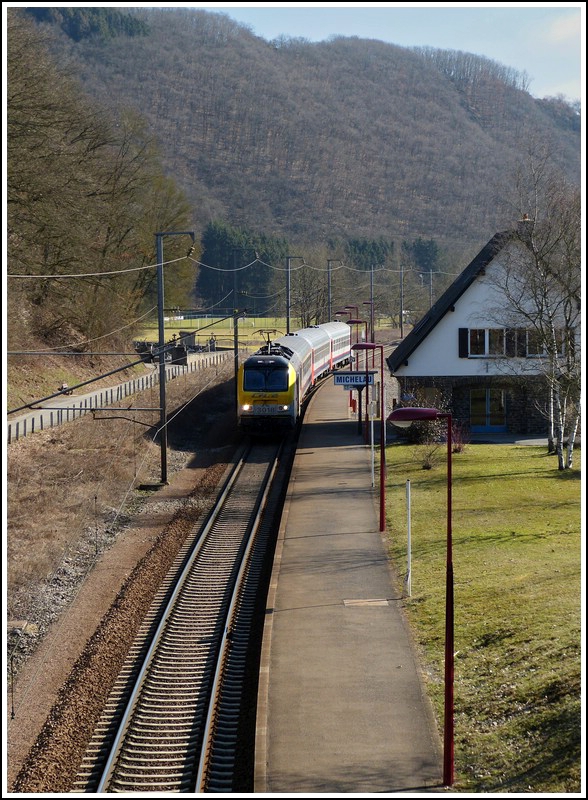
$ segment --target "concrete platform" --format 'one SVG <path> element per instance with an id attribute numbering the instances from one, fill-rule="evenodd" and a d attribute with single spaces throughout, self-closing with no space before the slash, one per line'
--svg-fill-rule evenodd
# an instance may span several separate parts
<path id="1" fill-rule="evenodd" d="M 379 492 L 372 487 L 370 448 L 363 443 L 356 420 L 349 417 L 348 393 L 328 382 L 312 400 L 303 428 L 281 527 L 267 606 L 262 658 L 256 746 L 255 794 L 442 792 L 442 749 L 429 701 L 424 693 L 419 665 L 402 609 L 401 592 L 390 569 L 379 524 Z"/>

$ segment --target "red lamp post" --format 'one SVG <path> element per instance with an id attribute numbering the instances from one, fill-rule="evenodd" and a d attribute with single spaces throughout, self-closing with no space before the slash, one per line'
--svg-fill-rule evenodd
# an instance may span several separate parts
<path id="1" fill-rule="evenodd" d="M 381 357 L 380 368 L 380 503 L 379 528 L 381 532 L 385 530 L 385 476 L 386 472 L 385 461 L 385 421 L 384 416 L 385 412 L 384 403 L 384 346 L 366 342 L 352 345 L 352 350 L 366 350 L 364 351 L 379 349 Z"/>
<path id="2" fill-rule="evenodd" d="M 356 329 L 355 333 L 356 345 L 359 341 L 359 331 L 357 326 L 362 325 L 366 325 L 366 338 L 367 336 L 367 322 L 361 319 L 355 318 L 351 318 L 347 320 L 347 324 L 351 326 L 351 325 L 356 325 Z M 357 371 L 359 371 L 359 360 L 357 366 Z"/>
<path id="3" fill-rule="evenodd" d="M 445 622 L 445 683 L 443 781 L 444 786 L 452 786 L 454 782 L 454 591 L 452 545 L 452 417 L 450 413 L 442 412 L 434 408 L 420 408 L 398 407 L 388 416 L 388 420 L 399 427 L 407 427 L 414 421 L 447 419 L 447 539 L 446 562 L 446 599 Z"/>
<path id="4" fill-rule="evenodd" d="M 375 336 L 374 313 L 374 300 L 364 301 L 363 304 L 370 306 L 370 340 L 373 344 L 375 341 Z"/>
<path id="5" fill-rule="evenodd" d="M 368 365 L 367 361 L 368 357 L 366 352 L 366 362 L 365 366 L 366 370 L 365 400 L 365 404 L 366 438 L 367 436 L 368 404 L 368 391 L 369 393 L 367 374 Z M 349 325 L 365 325 L 365 332 L 364 336 L 367 343 L 368 339 L 368 322 L 364 320 L 351 318 L 347 321 Z M 358 427 L 358 431 L 361 432 L 362 426 L 362 389 L 359 389 L 359 406 Z M 359 343 L 359 330 L 356 326 L 356 344 Z M 359 357 L 358 359 L 356 369 L 356 371 L 359 371 Z"/>
<path id="6" fill-rule="evenodd" d="M 342 309 L 344 310 L 339 310 L 335 312 L 334 311 L 334 316 L 339 316 L 346 315 L 351 318 L 351 312 L 348 310 Z M 350 391 L 349 394 L 349 407 L 352 408 L 353 404 L 352 391 Z M 351 371 L 352 369 L 352 363 L 351 365 Z"/>
<path id="7" fill-rule="evenodd" d="M 367 322 L 361 319 L 351 318 L 347 320 L 348 325 L 355 325 L 356 327 L 355 338 L 356 344 L 359 343 L 359 330 L 357 326 L 364 324 L 366 327 L 366 338 L 367 336 Z M 357 387 L 359 396 L 358 405 L 358 433 L 361 433 L 362 429 L 362 400 L 363 390 L 361 387 Z M 366 411 L 366 418 L 367 416 L 367 399 L 368 393 L 367 378 L 365 387 L 366 399 L 365 403 Z M 357 358 L 356 371 L 359 371 L 359 358 Z M 352 344 L 352 350 L 355 348 Z M 352 370 L 353 372 L 353 365 Z"/>
<path id="8" fill-rule="evenodd" d="M 365 320 L 351 318 L 347 321 L 349 325 L 365 325 L 365 331 L 364 336 L 366 343 L 368 340 L 368 331 L 369 323 Z M 356 338 L 359 342 L 359 334 L 356 330 Z"/>

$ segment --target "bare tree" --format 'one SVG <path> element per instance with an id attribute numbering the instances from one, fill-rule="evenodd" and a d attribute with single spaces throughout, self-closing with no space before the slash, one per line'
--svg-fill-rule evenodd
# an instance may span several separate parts
<path id="1" fill-rule="evenodd" d="M 318 324 L 325 316 L 325 311 L 327 304 L 326 268 L 321 269 L 306 264 L 295 270 L 292 282 L 292 306 L 294 315 L 300 319 L 302 327 L 308 327 L 314 324 Z"/>
<path id="2" fill-rule="evenodd" d="M 580 419 L 581 397 L 581 340 L 580 336 L 581 306 L 581 201 L 579 189 L 570 186 L 552 170 L 547 149 L 537 149 L 517 177 L 518 203 L 532 212 L 523 214 L 497 283 L 505 301 L 501 308 L 494 311 L 495 320 L 507 328 L 505 365 L 522 375 L 541 374 L 547 393 L 541 408 L 549 422 L 549 447 L 557 453 L 559 470 L 572 467 L 574 443 Z M 567 455 L 563 450 L 567 440 Z"/>
<path id="3" fill-rule="evenodd" d="M 137 314 L 155 294 L 155 269 L 139 271 L 134 268 L 155 263 L 154 231 L 187 227 L 190 210 L 184 196 L 162 172 L 151 137 L 135 113 L 121 113 L 115 119 L 85 98 L 78 84 L 50 56 L 50 40 L 17 8 L 8 15 L 7 94 L 8 149 L 7 212 L 9 275 L 39 276 L 19 286 L 16 276 L 9 287 L 19 298 L 10 304 L 10 336 L 22 331 L 23 326 L 44 338 L 76 338 L 75 331 L 93 339 L 118 329 Z M 195 281 L 191 262 L 173 266 L 173 280 L 168 281 L 167 301 L 175 303 L 186 302 Z M 168 257 L 185 251 L 186 243 L 173 242 L 167 249 Z"/>

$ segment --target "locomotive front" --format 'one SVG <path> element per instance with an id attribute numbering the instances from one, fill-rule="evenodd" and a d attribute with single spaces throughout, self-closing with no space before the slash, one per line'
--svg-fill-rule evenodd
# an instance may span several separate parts
<path id="1" fill-rule="evenodd" d="M 293 430 L 297 417 L 296 373 L 290 362 L 281 355 L 269 355 L 257 354 L 248 358 L 241 366 L 238 373 L 238 427 L 245 432 L 260 433 L 270 433 L 278 431 Z"/>

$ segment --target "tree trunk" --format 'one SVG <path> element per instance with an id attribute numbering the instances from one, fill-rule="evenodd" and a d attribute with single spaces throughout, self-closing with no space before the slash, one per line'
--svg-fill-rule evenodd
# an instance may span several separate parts
<path id="1" fill-rule="evenodd" d="M 567 468 L 571 469 L 573 465 L 573 458 L 575 439 L 578 427 L 580 416 L 579 410 L 577 412 L 574 419 L 573 425 L 571 427 L 568 443 L 567 450 L 567 460 L 566 464 Z"/>
<path id="2" fill-rule="evenodd" d="M 558 470 L 565 470 L 566 466 L 564 455 L 564 424 L 565 416 L 562 411 L 559 401 L 557 404 L 557 419 L 555 420 L 556 432 L 556 451 L 558 462 Z"/>
<path id="3" fill-rule="evenodd" d="M 553 385 L 550 385 L 549 390 L 549 414 L 548 437 L 548 453 L 551 454 L 555 452 L 555 446 L 554 439 L 555 441 L 554 428 L 554 394 Z"/>

